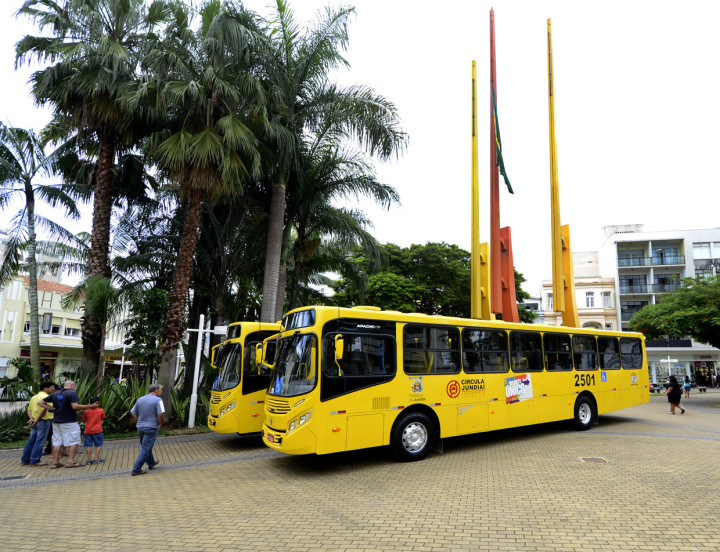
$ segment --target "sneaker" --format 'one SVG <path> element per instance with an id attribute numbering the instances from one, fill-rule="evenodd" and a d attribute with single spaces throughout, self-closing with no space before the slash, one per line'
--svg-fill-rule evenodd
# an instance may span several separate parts
<path id="1" fill-rule="evenodd" d="M 97 463 L 93 460 L 87 460 L 86 463 L 87 465 L 91 465 Z"/>
<path id="2" fill-rule="evenodd" d="M 101 458 L 96 460 L 93 462 L 97 464 L 99 463 L 103 463 L 106 462 L 106 459 L 103 459 Z"/>
<path id="3" fill-rule="evenodd" d="M 134 476 L 143 475 L 147 473 L 147 471 L 145 470 L 143 470 L 139 472 L 132 472 L 131 475 Z"/>
<path id="4" fill-rule="evenodd" d="M 155 467 L 159 465 L 159 461 L 157 461 L 152 464 L 153 465 L 149 465 L 149 469 L 151 470 L 155 468 Z"/>

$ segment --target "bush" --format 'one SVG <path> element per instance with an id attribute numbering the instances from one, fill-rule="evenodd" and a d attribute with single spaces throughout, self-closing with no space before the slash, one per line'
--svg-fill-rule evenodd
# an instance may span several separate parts
<path id="1" fill-rule="evenodd" d="M 28 419 L 25 407 L 16 410 L 0 414 L 0 442 L 9 442 L 22 441 L 27 439 L 30 433 L 30 429 L 27 423 Z"/>

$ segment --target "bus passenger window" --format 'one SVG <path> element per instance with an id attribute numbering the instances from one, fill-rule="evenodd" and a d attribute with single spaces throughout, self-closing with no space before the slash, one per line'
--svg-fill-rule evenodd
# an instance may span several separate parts
<path id="1" fill-rule="evenodd" d="M 386 375 L 395 373 L 394 362 L 394 345 L 392 339 L 382 336 L 377 337 L 361 335 L 353 335 L 343 334 L 343 338 L 340 342 L 333 339 L 327 339 L 325 347 L 326 355 L 325 369 L 326 375 L 339 377 Z M 333 348 L 336 343 L 342 343 L 344 348 L 342 359 L 336 360 Z"/>
<path id="2" fill-rule="evenodd" d="M 462 348 L 463 368 L 466 373 L 491 372 L 508 372 L 508 347 L 507 332 L 500 330 L 465 328 L 462 335 L 463 341 Z"/>
<path id="3" fill-rule="evenodd" d="M 570 335 L 566 334 L 557 334 L 548 332 L 544 334 L 543 338 L 546 366 L 546 370 L 553 371 L 572 370 L 571 345 Z"/>
<path id="4" fill-rule="evenodd" d="M 540 371 L 543 369 L 542 356 L 541 335 L 537 332 L 531 332 L 513 331 L 510 335 L 510 348 L 512 368 L 513 372 Z"/>
<path id="5" fill-rule="evenodd" d="M 643 359 L 642 348 L 640 339 L 632 338 L 620 338 L 620 345 L 622 360 L 622 365 L 624 369 L 632 369 L 641 368 L 643 364 Z"/>
<path id="6" fill-rule="evenodd" d="M 599 336 L 597 339 L 599 352 L 600 364 L 600 368 L 608 370 L 619 369 L 621 366 L 618 339 L 614 337 L 609 337 Z"/>
<path id="7" fill-rule="evenodd" d="M 572 339 L 573 345 L 573 359 L 576 370 L 594 370 L 598 368 L 597 357 L 597 344 L 594 336 L 582 335 L 574 335 Z"/>
<path id="8" fill-rule="evenodd" d="M 457 328 L 414 326 L 407 325 L 404 330 L 404 352 L 403 359 L 405 372 L 409 374 L 423 374 L 458 373 L 460 368 L 459 332 Z"/>

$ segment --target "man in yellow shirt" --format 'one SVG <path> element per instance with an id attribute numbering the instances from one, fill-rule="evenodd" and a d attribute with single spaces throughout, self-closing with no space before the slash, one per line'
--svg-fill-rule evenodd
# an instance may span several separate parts
<path id="1" fill-rule="evenodd" d="M 28 423 L 31 427 L 31 431 L 30 436 L 24 448 L 21 460 L 21 465 L 40 466 L 44 466 L 48 464 L 41 462 L 43 448 L 49 431 L 53 413 L 38 404 L 39 401 L 47 397 L 50 393 L 54 391 L 54 385 L 48 381 L 43 381 L 40 385 L 40 392 L 33 396 L 30 400 L 27 411 L 28 418 Z"/>

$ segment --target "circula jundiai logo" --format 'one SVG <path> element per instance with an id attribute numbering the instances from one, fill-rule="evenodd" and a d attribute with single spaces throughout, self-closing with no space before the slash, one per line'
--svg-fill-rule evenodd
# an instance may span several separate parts
<path id="1" fill-rule="evenodd" d="M 452 380 L 447 384 L 446 391 L 450 398 L 455 398 L 459 396 L 461 389 L 460 383 L 456 380 Z"/>

